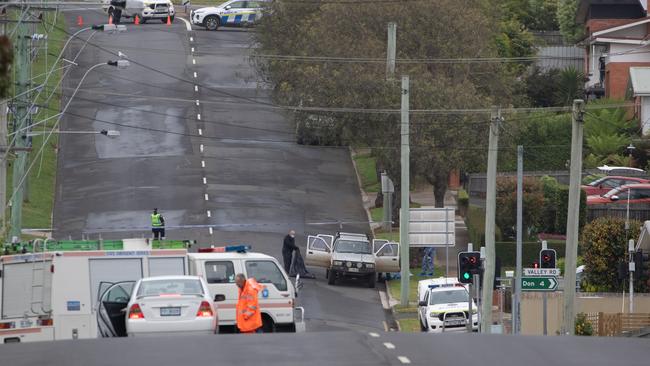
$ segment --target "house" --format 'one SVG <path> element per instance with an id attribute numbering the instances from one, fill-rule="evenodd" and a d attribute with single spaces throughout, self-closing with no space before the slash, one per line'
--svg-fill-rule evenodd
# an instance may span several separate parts
<path id="1" fill-rule="evenodd" d="M 634 113 L 638 118 L 643 137 L 650 134 L 650 67 L 630 67 L 630 79 L 626 96 L 628 100 L 634 100 Z"/>
<path id="2" fill-rule="evenodd" d="M 579 5 L 578 11 L 576 15 L 576 23 L 585 25 L 586 37 L 581 43 L 585 49 L 585 74 L 587 78 L 585 88 L 587 96 L 592 99 L 605 97 L 615 99 L 621 99 L 625 98 L 629 83 L 631 67 L 650 67 L 650 19 L 647 15 L 647 0 L 582 0 Z"/>

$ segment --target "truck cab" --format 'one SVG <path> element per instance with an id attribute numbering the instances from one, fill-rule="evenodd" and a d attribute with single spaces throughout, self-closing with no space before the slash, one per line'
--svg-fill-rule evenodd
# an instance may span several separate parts
<path id="1" fill-rule="evenodd" d="M 386 240 L 376 239 L 372 240 L 365 234 L 340 232 L 335 236 L 324 234 L 319 234 L 315 236 L 308 236 L 306 260 L 307 265 L 322 267 L 326 269 L 326 275 L 328 279 L 328 284 L 334 285 L 338 279 L 349 277 L 365 279 L 369 288 L 374 288 L 378 273 L 400 272 L 399 255 L 399 244 Z"/>

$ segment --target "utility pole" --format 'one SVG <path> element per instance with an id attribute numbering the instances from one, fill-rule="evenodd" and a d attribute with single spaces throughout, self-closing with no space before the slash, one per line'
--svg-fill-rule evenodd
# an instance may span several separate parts
<path id="1" fill-rule="evenodd" d="M 570 174 L 569 196 L 567 218 L 567 234 L 565 258 L 564 285 L 564 315 L 563 330 L 565 335 L 574 335 L 575 313 L 574 300 L 575 302 L 576 265 L 578 246 L 579 215 L 580 201 L 580 191 L 582 163 L 584 100 L 574 100 L 572 114 L 572 132 Z"/>
<path id="2" fill-rule="evenodd" d="M 29 46 L 31 38 L 28 33 L 28 26 L 26 22 L 18 22 L 16 35 L 15 56 L 16 81 L 15 94 L 17 97 L 15 101 L 14 116 L 15 126 L 16 130 L 21 130 L 26 127 L 29 110 L 28 107 L 32 104 L 28 93 L 26 92 L 29 88 L 31 69 Z M 20 238 L 22 226 L 22 217 L 23 187 L 20 182 L 25 173 L 25 167 L 27 163 L 27 141 L 26 134 L 21 134 L 15 139 L 16 155 L 13 165 L 13 170 L 12 185 L 15 192 L 12 200 L 11 213 L 11 229 L 10 236 Z"/>
<path id="3" fill-rule="evenodd" d="M 523 230 L 523 152 L 524 154 L 523 146 L 519 145 L 517 148 L 517 201 L 516 224 L 517 228 L 516 241 L 516 265 L 515 278 L 513 286 L 515 298 L 514 302 L 515 306 L 512 310 L 513 322 L 513 334 L 518 334 L 520 331 L 520 310 L 521 294 L 522 262 Z"/>
<path id="4" fill-rule="evenodd" d="M 400 253 L 401 275 L 401 304 L 407 307 L 409 298 L 410 263 L 409 258 L 409 223 L 410 215 L 409 211 L 410 181 L 410 158 L 409 135 L 410 131 L 409 124 L 409 75 L 402 76 L 401 97 L 401 195 L 400 224 L 400 241 L 401 249 Z"/>
<path id="5" fill-rule="evenodd" d="M 635 242 L 633 238 L 628 241 L 628 251 L 629 261 L 628 265 L 629 279 L 629 312 L 631 315 L 634 311 L 634 277 L 636 269 L 634 259 L 635 246 Z"/>
<path id="6" fill-rule="evenodd" d="M 394 79 L 396 60 L 396 22 L 388 22 L 387 56 L 386 71 L 386 76 L 387 80 L 392 80 Z"/>
<path id="7" fill-rule="evenodd" d="M 7 170 L 7 163 L 6 159 L 0 159 L 0 238 L 4 238 L 6 234 L 6 219 L 5 215 L 6 211 L 6 192 Z M 3 101 L 0 105 L 0 154 L 4 154 L 8 150 L 7 142 L 8 138 L 7 119 L 7 103 Z"/>
<path id="8" fill-rule="evenodd" d="M 481 313 L 481 331 L 488 334 L 491 332 L 492 316 L 492 312 L 493 284 L 495 276 L 495 227 L 496 205 L 496 183 L 497 169 L 498 147 L 499 127 L 501 118 L 500 111 L 497 107 L 493 107 L 491 117 L 489 132 L 489 143 L 487 173 L 486 210 L 485 233 L 485 254 L 482 296 Z"/>

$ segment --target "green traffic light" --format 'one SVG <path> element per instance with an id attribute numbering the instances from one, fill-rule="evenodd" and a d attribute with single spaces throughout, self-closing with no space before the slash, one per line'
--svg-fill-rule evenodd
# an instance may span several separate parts
<path id="1" fill-rule="evenodd" d="M 467 280 L 468 279 L 470 279 L 470 274 L 468 272 L 464 272 L 463 274 L 463 278 Z"/>

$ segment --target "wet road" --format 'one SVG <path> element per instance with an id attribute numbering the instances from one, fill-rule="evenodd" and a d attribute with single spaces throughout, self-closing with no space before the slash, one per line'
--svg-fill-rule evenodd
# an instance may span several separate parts
<path id="1" fill-rule="evenodd" d="M 323 223 L 339 221 L 363 222 L 367 220 L 348 150 L 343 148 L 322 148 L 296 145 L 293 141 L 293 130 L 282 111 L 273 107 L 265 89 L 260 87 L 248 61 L 250 29 L 228 29 L 212 32 L 196 29 L 188 31 L 184 22 L 178 19 L 171 26 L 155 23 L 137 26 L 127 23 L 128 32 L 117 34 L 96 34 L 77 61 L 79 65 L 65 83 L 68 96 L 88 67 L 114 58 L 119 50 L 127 55 L 132 64 L 128 69 L 120 70 L 107 66 L 100 67 L 86 78 L 63 121 L 63 130 L 119 130 L 121 135 L 113 139 L 102 135 L 62 135 L 54 216 L 54 238 L 121 238 L 148 235 L 150 210 L 157 206 L 167 220 L 167 238 L 195 239 L 204 244 L 252 244 L 255 250 L 279 257 L 282 239 L 290 228 L 298 232 L 297 242 L 304 247 L 305 234 L 332 233 L 340 227 Z M 299 301 L 306 308 L 307 330 L 384 329 L 385 312 L 380 304 L 378 292 L 353 283 L 332 287 L 326 284 L 323 271 L 316 270 L 317 280 L 307 280 Z M 86 24 L 106 22 L 98 11 L 67 12 L 69 24 L 75 24 L 76 16 L 82 13 Z M 343 230 L 368 232 L 367 224 L 345 225 Z M 83 42 L 76 40 L 67 55 L 72 58 Z M 84 40 L 90 32 L 82 33 Z"/>

